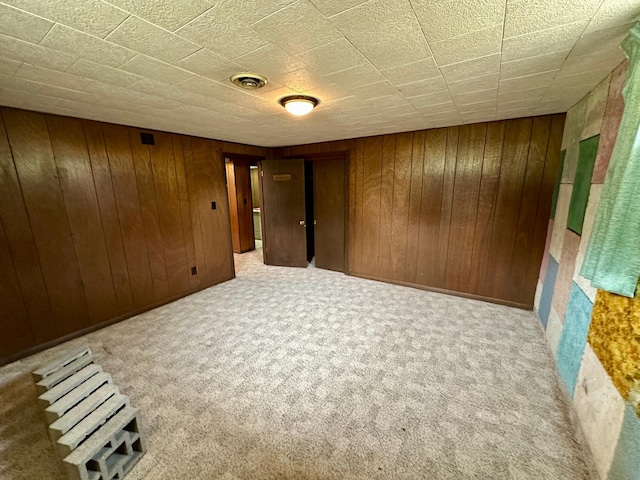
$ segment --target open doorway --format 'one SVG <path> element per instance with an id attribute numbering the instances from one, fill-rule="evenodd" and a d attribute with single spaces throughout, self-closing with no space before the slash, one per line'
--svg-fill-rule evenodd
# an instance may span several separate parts
<path id="1" fill-rule="evenodd" d="M 261 207 L 260 175 L 257 161 L 252 161 L 249 166 L 250 172 L 250 183 L 252 203 L 253 228 L 255 244 L 255 249 L 262 249 L 263 246 L 262 241 L 262 230 Z"/>

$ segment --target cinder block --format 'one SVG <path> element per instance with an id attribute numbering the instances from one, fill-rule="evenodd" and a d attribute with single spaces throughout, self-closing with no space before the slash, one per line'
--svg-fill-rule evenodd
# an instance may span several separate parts
<path id="1" fill-rule="evenodd" d="M 40 393 L 38 403 L 43 407 L 46 419 L 50 425 L 49 434 L 70 478 L 74 480 L 105 480 L 122 479 L 133 467 L 146 451 L 138 429 L 137 410 L 129 405 L 128 396 L 121 394 L 112 381 L 111 376 L 103 372 L 101 367 L 94 364 L 90 349 L 83 348 L 32 373 Z"/>

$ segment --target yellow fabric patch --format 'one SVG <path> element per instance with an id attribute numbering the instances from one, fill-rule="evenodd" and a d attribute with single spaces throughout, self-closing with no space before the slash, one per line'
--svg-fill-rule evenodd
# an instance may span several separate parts
<path id="1" fill-rule="evenodd" d="M 628 298 L 598 289 L 588 336 L 588 342 L 624 399 L 631 401 L 638 412 L 638 395 L 640 391 L 640 298 Z"/>

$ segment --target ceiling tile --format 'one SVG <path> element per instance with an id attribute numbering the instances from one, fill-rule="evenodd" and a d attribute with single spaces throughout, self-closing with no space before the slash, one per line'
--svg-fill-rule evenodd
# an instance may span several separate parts
<path id="1" fill-rule="evenodd" d="M 146 21 L 132 15 L 113 31 L 106 39 L 111 42 L 118 44 L 140 53 L 171 63 L 176 62 L 199 50 L 201 47 Z"/>
<path id="2" fill-rule="evenodd" d="M 162 83 L 148 78 L 144 78 L 127 87 L 132 93 L 139 92 L 147 94 L 152 94 L 175 100 L 179 100 L 183 96 L 185 92 L 176 88 L 167 88 L 167 83 Z"/>
<path id="3" fill-rule="evenodd" d="M 457 0 L 421 1 L 412 0 L 412 5 L 415 12 L 429 42 L 435 42 L 458 36 L 462 32 L 487 28 L 504 22 L 505 0 Z"/>
<path id="4" fill-rule="evenodd" d="M 397 86 L 397 89 L 406 97 L 413 97 L 447 90 L 447 85 L 442 77 L 438 76 L 427 79 L 409 83 Z"/>
<path id="5" fill-rule="evenodd" d="M 570 55 L 572 57 L 602 53 L 609 54 L 613 52 L 622 55 L 619 45 L 622 40 L 627 36 L 631 24 L 623 25 L 596 31 L 583 35 L 576 43 Z"/>
<path id="6" fill-rule="evenodd" d="M 601 6 L 592 18 L 587 28 L 585 33 L 591 33 L 597 30 L 610 28 L 634 22 L 640 19 L 640 6 L 635 0 L 608 0 L 602 2 Z"/>
<path id="7" fill-rule="evenodd" d="M 70 28 L 56 24 L 41 43 L 40 45 L 74 55 L 77 57 L 89 59 L 109 66 L 118 67 L 134 57 L 136 52 Z"/>
<path id="8" fill-rule="evenodd" d="M 521 100 L 511 101 L 510 102 L 500 101 L 500 95 L 498 101 L 498 110 L 507 110 L 512 109 L 523 108 L 536 107 L 540 102 L 541 97 Z"/>
<path id="9" fill-rule="evenodd" d="M 412 63 L 432 57 L 430 50 L 420 31 L 412 35 L 410 31 L 407 36 L 403 38 L 395 38 L 387 42 L 369 45 L 361 45 L 358 50 L 375 66 L 380 70 L 384 70 Z"/>
<path id="10" fill-rule="evenodd" d="M 253 29 L 265 38 L 292 54 L 298 54 L 338 39 L 341 37 L 340 32 L 307 0 L 299 0 L 299 1 L 267 17 L 252 25 Z"/>
<path id="11" fill-rule="evenodd" d="M 245 71 L 253 72 L 259 74 L 269 77 L 284 74 L 298 70 L 306 66 L 303 62 L 298 59 L 274 44 L 269 44 L 254 51 L 234 59 L 234 61 L 243 66 Z"/>
<path id="12" fill-rule="evenodd" d="M 332 83 L 331 81 L 309 68 L 305 68 L 274 77 L 273 80 L 300 93 L 304 93 L 310 90 L 326 86 Z"/>
<path id="13" fill-rule="evenodd" d="M 565 88 L 583 86 L 592 86 L 596 85 L 609 74 L 612 70 L 595 70 L 597 71 L 583 72 L 575 74 L 563 75 L 561 70 L 551 84 L 552 88 Z"/>
<path id="14" fill-rule="evenodd" d="M 369 63 L 358 66 L 326 76 L 331 80 L 347 89 L 352 90 L 359 87 L 385 80 L 384 76 L 373 66 Z"/>
<path id="15" fill-rule="evenodd" d="M 1 4 L 0 5 L 0 30 L 3 34 L 36 44 L 38 44 L 52 27 L 54 23 L 50 21 L 23 11 Z"/>
<path id="16" fill-rule="evenodd" d="M 436 77 L 440 77 L 440 72 L 433 58 L 429 58 L 405 65 L 383 70 L 381 72 L 392 84 L 397 85 L 409 83 L 420 80 Z"/>
<path id="17" fill-rule="evenodd" d="M 0 104 L 8 106 L 12 106 L 20 108 L 36 105 L 40 107 L 59 105 L 62 101 L 61 99 L 42 95 L 30 92 L 16 90 L 0 86 Z"/>
<path id="18" fill-rule="evenodd" d="M 327 101 L 340 99 L 349 97 L 353 95 L 353 94 L 337 84 L 331 84 L 326 86 L 315 89 L 309 90 L 307 94 L 316 98 L 323 103 Z"/>
<path id="19" fill-rule="evenodd" d="M 593 16 L 603 0 L 575 0 L 570 2 L 553 0 L 539 0 L 535 2 L 528 0 L 508 0 L 507 5 L 504 32 L 505 38 L 516 36 L 589 19 Z"/>
<path id="20" fill-rule="evenodd" d="M 183 70 L 144 55 L 140 54 L 135 57 L 120 67 L 123 70 L 167 84 L 174 84 L 183 81 L 192 76 L 189 72 Z"/>
<path id="21" fill-rule="evenodd" d="M 372 0 L 331 17 L 331 22 L 358 48 L 390 41 L 396 39 L 402 39 L 413 32 L 422 31 L 408 0 Z"/>
<path id="22" fill-rule="evenodd" d="M 106 1 L 170 31 L 174 31 L 200 15 L 214 4 L 216 0 L 192 0 L 186 1 L 164 0 L 148 0 L 144 1 L 134 0 L 104 0 Z"/>
<path id="23" fill-rule="evenodd" d="M 241 66 L 218 55 L 206 49 L 202 49 L 176 63 L 176 66 L 194 73 L 200 75 L 219 81 L 228 80 L 231 76 L 244 70 Z"/>
<path id="24" fill-rule="evenodd" d="M 23 62 L 46 67 L 62 71 L 65 70 L 77 60 L 77 57 L 26 42 L 0 34 L 0 57 L 7 58 Z"/>
<path id="25" fill-rule="evenodd" d="M 48 19 L 98 37 L 104 38 L 129 16 L 129 13 L 99 0 L 65 0 L 45 1 L 23 0 L 4 0 L 2 2 Z"/>
<path id="26" fill-rule="evenodd" d="M 12 76 L 22 64 L 22 62 L 6 58 L 0 57 L 0 75 Z"/>
<path id="27" fill-rule="evenodd" d="M 93 81 L 66 72 L 62 72 L 42 67 L 27 64 L 23 64 L 15 74 L 16 78 L 24 79 L 42 83 L 43 84 L 51 84 L 69 89 L 82 90 Z"/>
<path id="28" fill-rule="evenodd" d="M 538 88 L 523 90 L 519 90 L 512 92 L 504 93 L 499 91 L 498 98 L 498 102 L 509 102 L 524 99 L 531 99 L 533 98 L 538 99 L 544 95 L 547 89 L 547 86 Z"/>
<path id="29" fill-rule="evenodd" d="M 537 56 L 548 53 L 571 50 L 578 39 L 586 27 L 588 20 L 534 32 L 527 34 L 508 38 L 504 38 L 502 50 L 502 61 L 507 62 L 520 59 Z"/>
<path id="30" fill-rule="evenodd" d="M 493 100 L 497 98 L 497 88 L 489 89 L 470 93 L 453 95 L 453 99 L 458 106 L 474 103 Z"/>
<path id="31" fill-rule="evenodd" d="M 432 93 L 409 98 L 408 100 L 417 108 L 418 108 L 453 102 L 452 98 L 448 91 L 444 91 L 442 92 Z"/>
<path id="32" fill-rule="evenodd" d="M 318 9 L 323 14 L 328 17 L 335 15 L 341 12 L 367 2 L 368 0 L 310 0 Z"/>
<path id="33" fill-rule="evenodd" d="M 500 67 L 500 79 L 506 79 L 528 75 L 541 72 L 559 69 L 569 53 L 569 51 L 551 53 L 509 62 L 502 63 Z"/>
<path id="34" fill-rule="evenodd" d="M 65 71 L 79 76 L 119 86 L 127 86 L 132 84 L 141 79 L 143 77 L 121 70 L 103 65 L 83 59 L 80 59 Z"/>
<path id="35" fill-rule="evenodd" d="M 217 5 L 179 29 L 175 33 L 199 45 L 203 46 L 228 59 L 232 59 L 255 50 L 269 43 L 263 38 L 251 28 L 240 24 L 233 18 L 219 14 L 218 9 L 221 5 Z"/>
<path id="36" fill-rule="evenodd" d="M 559 70 L 553 70 L 551 71 L 538 73 L 536 74 L 502 80 L 501 79 L 499 89 L 501 93 L 505 93 L 538 88 L 542 88 L 550 85 L 552 81 L 557 74 Z"/>
<path id="37" fill-rule="evenodd" d="M 21 79 L 11 76 L 0 75 L 0 88 L 7 88 L 20 91 L 36 93 L 41 91 L 44 86 L 42 83 L 35 82 L 27 80 Z"/>
<path id="38" fill-rule="evenodd" d="M 354 92 L 357 97 L 367 100 L 368 99 L 373 99 L 389 95 L 393 95 L 398 93 L 397 89 L 386 80 L 381 82 L 376 83 L 357 88 Z"/>
<path id="39" fill-rule="evenodd" d="M 495 110 L 498 102 L 494 99 L 485 101 L 463 105 L 458 106 L 458 111 L 462 114 L 467 114 L 472 112 L 485 111 L 491 109 Z"/>
<path id="40" fill-rule="evenodd" d="M 442 66 L 466 61 L 500 52 L 502 41 L 502 24 L 478 30 L 445 40 L 436 42 L 430 44 L 432 51 L 438 65 Z"/>
<path id="41" fill-rule="evenodd" d="M 43 95 L 90 104 L 96 104 L 101 98 L 100 96 L 65 88 L 48 85 L 45 85 L 39 93 Z"/>
<path id="42" fill-rule="evenodd" d="M 236 21 L 249 26 L 274 13 L 296 2 L 298 0 L 217 0 L 216 5 L 220 15 L 231 17 Z"/>
<path id="43" fill-rule="evenodd" d="M 468 78 L 486 75 L 494 73 L 499 69 L 501 53 L 486 56 L 473 59 L 440 67 L 443 77 L 449 82 L 460 81 Z"/>
<path id="44" fill-rule="evenodd" d="M 334 41 L 296 55 L 296 58 L 308 65 L 324 75 L 326 75 L 367 63 L 368 61 L 350 42 L 343 37 Z"/>
<path id="45" fill-rule="evenodd" d="M 448 101 L 448 102 L 431 105 L 428 105 L 420 107 L 416 107 L 418 111 L 424 115 L 446 114 L 450 116 L 458 116 L 458 111 L 456 106 L 453 101 Z"/>
<path id="46" fill-rule="evenodd" d="M 496 72 L 495 73 L 478 77 L 474 77 L 467 79 L 448 83 L 448 87 L 452 95 L 467 93 L 495 88 L 498 87 L 499 76 Z"/>

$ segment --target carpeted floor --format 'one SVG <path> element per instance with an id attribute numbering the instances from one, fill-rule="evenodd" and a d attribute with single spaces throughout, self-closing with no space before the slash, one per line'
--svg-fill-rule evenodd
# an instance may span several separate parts
<path id="1" fill-rule="evenodd" d="M 592 471 L 570 421 L 567 404 L 535 318 L 530 312 L 360 279 L 322 270 L 262 266 L 260 250 L 236 257 L 236 279 L 7 366 L 0 368 L 0 479 L 15 480 L 63 479 L 34 399 L 35 391 L 28 372 L 66 351 L 80 345 L 91 345 L 97 360 L 141 412 L 148 452 L 127 479 L 226 479 L 589 479 Z"/>

